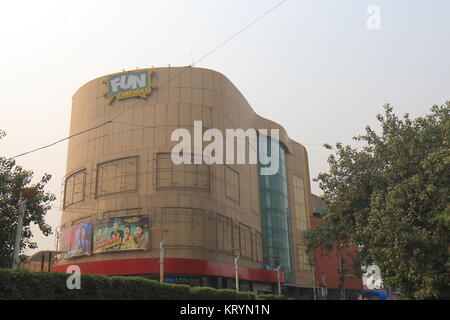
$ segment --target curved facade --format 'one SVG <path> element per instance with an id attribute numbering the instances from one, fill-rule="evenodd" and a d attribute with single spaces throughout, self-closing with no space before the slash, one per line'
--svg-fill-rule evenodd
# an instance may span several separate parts
<path id="1" fill-rule="evenodd" d="M 165 271 L 168 282 L 197 284 L 232 288 L 234 284 L 234 262 L 233 249 L 240 248 L 239 275 L 242 290 L 266 291 L 277 281 L 276 272 L 270 270 L 273 258 L 279 258 L 286 273 L 286 283 L 293 286 L 312 288 L 313 282 L 312 272 L 307 262 L 301 233 L 310 226 L 311 202 L 307 153 L 303 146 L 291 140 L 281 126 L 256 114 L 236 87 L 224 75 L 211 70 L 196 68 L 155 68 L 130 72 L 146 72 L 154 87 L 150 91 L 134 91 L 135 98 L 124 91 L 112 97 L 116 86 L 131 88 L 145 78 L 120 82 L 120 75 L 105 76 L 88 82 L 73 95 L 70 135 L 107 123 L 99 128 L 73 137 L 69 142 L 59 245 L 60 251 L 73 254 L 60 255 L 54 270 L 64 272 L 67 265 L 78 264 L 83 272 L 110 274 L 138 274 L 157 278 L 159 271 L 160 238 L 165 237 Z M 283 161 L 282 175 L 270 176 L 267 188 L 263 187 L 257 164 L 229 165 L 184 164 L 175 166 L 169 155 L 177 142 L 170 141 L 173 130 L 183 128 L 193 133 L 194 121 L 202 121 L 203 129 L 216 128 L 223 132 L 227 129 L 279 129 Z M 277 246 L 266 232 L 272 232 L 263 218 L 272 217 L 274 222 L 277 214 L 282 214 L 284 221 L 277 234 L 283 238 L 283 255 L 270 254 Z M 81 244 L 80 233 L 92 235 L 91 249 L 71 252 L 73 243 Z M 131 234 L 134 240 L 130 246 L 121 246 L 110 242 L 117 234 L 122 240 Z M 272 184 L 279 178 L 285 183 L 281 193 Z M 138 245 L 137 235 L 148 237 L 148 245 Z M 283 201 L 266 202 L 266 194 Z"/>

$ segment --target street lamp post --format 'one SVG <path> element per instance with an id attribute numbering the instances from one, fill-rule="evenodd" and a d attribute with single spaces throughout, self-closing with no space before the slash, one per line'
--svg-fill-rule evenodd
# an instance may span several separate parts
<path id="1" fill-rule="evenodd" d="M 315 266 L 313 265 L 311 265 L 311 270 L 313 281 L 313 296 L 314 300 L 317 300 L 317 294 L 316 281 L 315 270 Z"/>
<path id="2" fill-rule="evenodd" d="M 277 258 L 272 259 L 272 261 L 274 264 L 274 266 L 276 262 L 278 262 L 278 266 L 274 269 L 277 271 L 277 278 L 278 294 L 281 295 L 281 284 L 280 273 L 281 263 L 281 259 Z"/>
<path id="3" fill-rule="evenodd" d="M 278 289 L 278 294 L 281 295 L 281 288 L 280 273 L 280 267 L 282 266 L 278 266 L 276 269 L 277 273 L 277 277 Z"/>
<path id="4" fill-rule="evenodd" d="M 320 285 L 321 293 L 321 297 L 324 299 L 322 300 L 327 300 L 327 292 L 328 292 L 327 288 L 326 273 L 324 272 L 322 273 L 321 286 Z"/>
<path id="5" fill-rule="evenodd" d="M 165 234 L 166 233 L 170 230 L 168 229 L 167 229 L 159 227 L 155 227 L 150 229 L 153 231 L 157 231 L 161 232 L 160 247 L 160 261 L 159 259 L 160 267 L 160 283 L 163 283 L 164 281 L 164 269 L 165 249 L 165 243 L 166 239 Z"/>
<path id="6" fill-rule="evenodd" d="M 345 281 L 347 269 L 344 269 L 345 262 L 343 257 L 341 256 L 339 256 L 339 269 L 337 270 L 339 275 L 339 286 L 341 298 L 339 299 L 344 300 L 346 300 L 345 294 L 346 296 L 345 289 Z"/>
<path id="7" fill-rule="evenodd" d="M 19 263 L 19 259 L 18 259 L 20 248 L 21 236 L 23 225 L 23 217 L 25 213 L 25 202 L 22 197 L 22 192 L 20 192 L 18 215 L 18 220 L 16 230 L 14 249 L 13 256 L 12 269 L 17 269 Z"/>
<path id="8" fill-rule="evenodd" d="M 17 269 L 19 262 L 19 257 L 21 237 L 23 225 L 23 220 L 25 213 L 26 207 L 26 203 L 24 198 L 32 199 L 37 193 L 36 189 L 30 188 L 23 188 L 14 191 L 19 193 L 19 198 L 18 207 L 19 205 L 18 214 L 18 220 L 16 230 L 14 249 L 13 254 L 12 269 Z"/>
<path id="9" fill-rule="evenodd" d="M 235 281 L 236 293 L 240 292 L 239 291 L 239 279 L 238 268 L 238 264 L 240 257 L 240 253 L 241 249 L 239 248 L 231 248 L 229 249 L 233 251 L 235 258 L 234 256 L 235 270 Z"/>

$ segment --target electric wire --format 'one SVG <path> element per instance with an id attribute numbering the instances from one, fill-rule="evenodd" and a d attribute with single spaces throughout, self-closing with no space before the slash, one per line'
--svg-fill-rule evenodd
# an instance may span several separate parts
<path id="1" fill-rule="evenodd" d="M 243 28 L 222 42 L 193 63 L 193 64 L 188 66 L 183 69 L 159 87 L 163 87 L 182 74 L 187 70 L 192 67 L 206 58 L 236 37 L 278 8 L 288 0 L 282 0 L 277 4 L 273 7 L 255 19 Z M 129 110 L 134 107 L 139 103 L 146 100 L 140 100 L 127 108 L 123 110 L 109 120 L 91 128 L 79 132 L 65 138 L 59 140 L 47 145 L 19 154 L 15 156 L 11 157 L 11 159 L 16 159 L 35 152 L 45 149 L 49 148 L 64 141 L 68 140 L 79 135 L 95 130 L 107 125 L 125 113 Z"/>

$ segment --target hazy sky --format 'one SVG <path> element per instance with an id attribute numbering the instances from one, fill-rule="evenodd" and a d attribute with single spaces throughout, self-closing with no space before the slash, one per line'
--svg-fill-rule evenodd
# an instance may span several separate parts
<path id="1" fill-rule="evenodd" d="M 409 112 L 413 117 L 425 114 L 431 105 L 444 103 L 450 96 L 450 0 L 289 0 L 283 5 L 197 65 L 219 71 L 229 78 L 240 90 L 257 113 L 283 125 L 291 137 L 308 147 L 311 178 L 328 168 L 326 161 L 328 154 L 320 145 L 339 141 L 351 144 L 351 137 L 360 133 L 367 124 L 375 125 L 375 115 L 382 111 L 382 104 L 391 103 L 397 113 Z M 122 70 L 158 66 L 182 66 L 191 64 L 191 53 L 196 60 L 279 2 L 281 0 L 201 0 L 53 1 L 2 1 L 0 5 L 0 128 L 7 131 L 8 137 L 0 142 L 0 156 L 12 156 L 68 136 L 72 95 L 83 84 L 97 77 Z M 55 228 L 60 220 L 61 183 L 65 172 L 67 143 L 62 144 L 18 159 L 17 163 L 35 171 L 36 178 L 47 172 L 54 175 L 48 189 L 59 197 L 46 221 Z M 381 30 L 368 30 L 366 23 L 368 18 L 367 9 L 371 4 L 381 7 Z M 45 238 L 37 231 L 36 237 L 41 249 L 54 249 L 54 237 Z M 320 193 L 317 185 L 313 184 L 313 192 Z"/>

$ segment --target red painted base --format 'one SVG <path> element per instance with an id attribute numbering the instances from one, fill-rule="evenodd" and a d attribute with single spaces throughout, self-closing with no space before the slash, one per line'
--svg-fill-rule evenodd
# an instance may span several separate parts
<path id="1" fill-rule="evenodd" d="M 159 258 L 148 258 L 146 259 L 131 259 L 113 260 L 76 263 L 80 268 L 82 273 L 112 275 L 159 274 Z M 202 260 L 171 258 L 166 258 L 164 267 L 165 269 L 165 274 L 173 274 L 196 275 L 214 276 L 230 278 L 235 278 L 235 266 L 221 263 Z M 276 271 L 256 269 L 252 269 L 239 267 L 239 279 L 260 282 L 277 282 L 277 275 Z M 54 266 L 52 269 L 53 272 L 65 272 L 69 264 Z M 280 271 L 280 276 L 282 283 L 284 280 L 284 274 Z"/>

